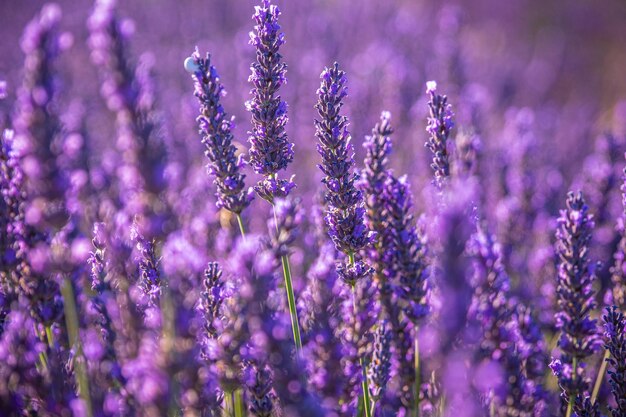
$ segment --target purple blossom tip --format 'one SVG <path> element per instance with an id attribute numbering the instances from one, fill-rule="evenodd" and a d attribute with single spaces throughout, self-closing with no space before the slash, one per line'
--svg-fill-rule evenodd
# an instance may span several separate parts
<path id="1" fill-rule="evenodd" d="M 250 33 L 250 43 L 256 48 L 256 60 L 251 65 L 251 74 L 248 81 L 252 84 L 251 93 L 252 97 L 246 104 L 246 109 L 251 113 L 252 121 L 252 130 L 248 132 L 250 145 L 250 164 L 256 172 L 265 176 L 272 176 L 284 169 L 294 160 L 293 143 L 289 142 L 285 128 L 288 121 L 287 106 L 278 93 L 281 86 L 286 83 L 286 65 L 282 60 L 280 47 L 284 42 L 284 36 L 278 23 L 280 12 L 277 6 L 264 1 L 261 6 L 256 6 L 253 18 L 256 23 L 254 31 Z"/>
<path id="2" fill-rule="evenodd" d="M 340 279 L 351 287 L 355 286 L 358 281 L 369 276 L 373 272 L 373 268 L 369 266 L 361 261 L 357 261 L 352 264 L 346 264 L 341 262 L 337 263 L 337 268 L 336 266 L 337 273 Z"/>
<path id="3" fill-rule="evenodd" d="M 205 150 L 205 155 L 208 160 L 208 173 L 214 177 L 214 183 L 217 187 L 217 207 L 239 214 L 249 205 L 253 197 L 245 187 L 245 176 L 241 171 L 245 163 L 242 155 L 236 156 L 237 150 L 233 142 L 233 120 L 229 118 L 221 104 L 220 100 L 224 93 L 224 88 L 221 84 L 217 70 L 211 63 L 209 54 L 202 58 L 197 48 L 192 55 L 184 62 L 187 70 L 192 69 L 191 76 L 194 81 L 194 93 L 200 104 L 200 114 L 197 119 Z"/>

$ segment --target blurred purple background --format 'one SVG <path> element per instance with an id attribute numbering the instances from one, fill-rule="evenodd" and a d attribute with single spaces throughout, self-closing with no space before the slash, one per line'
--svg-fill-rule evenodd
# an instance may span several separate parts
<path id="1" fill-rule="evenodd" d="M 317 184 L 315 140 L 313 133 L 314 106 L 321 69 L 337 59 L 348 73 L 350 96 L 346 105 L 359 158 L 363 154 L 360 144 L 384 108 L 391 111 L 397 133 L 393 165 L 401 172 L 428 174 L 428 156 L 424 148 L 425 80 L 437 79 L 441 91 L 448 94 L 457 116 L 458 131 L 469 129 L 480 132 L 487 157 L 507 145 L 502 134 L 508 108 L 531 107 L 535 113 L 535 128 L 543 141 L 544 155 L 570 182 L 577 173 L 577 165 L 592 148 L 594 136 L 608 129 L 625 130 L 626 105 L 619 102 L 626 97 L 626 4 L 623 0 L 605 1 L 482 0 L 469 2 L 307 0 L 303 1 L 276 1 L 283 13 L 281 20 L 287 42 L 283 50 L 288 69 L 288 83 L 281 91 L 290 107 L 289 135 L 296 144 L 295 170 L 300 188 L 306 190 Z M 126 1 L 119 4 L 120 14 L 132 20 L 135 32 L 131 45 L 136 59 L 145 51 L 153 54 L 157 79 L 157 93 L 167 135 L 184 144 L 193 156 L 201 150 L 194 119 L 197 111 L 190 79 L 181 64 L 196 46 L 211 53 L 229 95 L 224 100 L 226 111 L 236 116 L 236 138 L 245 145 L 249 121 L 243 103 L 249 98 L 247 78 L 254 51 L 247 43 L 255 1 L 193 0 L 173 1 L 157 0 L 149 1 Z M 73 37 L 73 47 L 60 58 L 62 84 L 61 100 L 67 104 L 78 98 L 87 106 L 88 125 L 95 140 L 110 141 L 114 131 L 98 93 L 98 76 L 88 56 L 86 21 L 92 9 L 91 2 L 59 1 L 64 13 L 62 25 Z M 9 98 L 0 104 L 6 114 L 14 99 L 24 59 L 18 43 L 24 26 L 38 11 L 43 1 L 0 1 L 0 79 L 8 80 Z M 427 174 L 410 177 L 415 186 L 430 180 Z"/>

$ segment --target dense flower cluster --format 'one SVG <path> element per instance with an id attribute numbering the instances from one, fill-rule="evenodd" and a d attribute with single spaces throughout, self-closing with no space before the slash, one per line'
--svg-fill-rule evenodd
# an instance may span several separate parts
<path id="1" fill-rule="evenodd" d="M 280 10 L 268 0 L 263 0 L 262 5 L 255 8 L 254 19 L 256 23 L 254 31 L 250 33 L 250 42 L 256 49 L 256 61 L 251 66 L 249 81 L 252 85 L 251 98 L 246 104 L 247 110 L 251 112 L 253 129 L 249 134 L 250 149 L 249 153 L 251 164 L 256 172 L 264 175 L 266 179 L 259 182 L 255 189 L 260 196 L 270 202 L 277 197 L 285 197 L 295 185 L 292 180 L 277 180 L 277 173 L 294 160 L 293 144 L 289 142 L 285 128 L 288 120 L 287 111 L 287 103 L 277 95 L 279 88 L 286 83 L 286 65 L 279 50 L 284 43 L 284 35 L 278 22 Z"/>
<path id="2" fill-rule="evenodd" d="M 252 197 L 245 188 L 245 175 L 240 172 L 244 165 L 243 155 L 237 156 L 232 134 L 233 120 L 229 119 L 222 106 L 220 101 L 225 92 L 216 69 L 211 63 L 209 55 L 202 59 L 197 49 L 185 63 L 185 68 L 192 73 L 195 89 L 194 93 L 200 104 L 200 114 L 197 119 L 202 137 L 202 143 L 206 146 L 205 155 L 209 161 L 208 170 L 215 178 L 214 182 L 217 187 L 217 206 L 239 214 L 249 205 Z"/>
<path id="3" fill-rule="evenodd" d="M 0 416 L 15 417 L 450 417 L 626 416 L 626 159 L 626 104 L 610 106 L 600 89 L 578 87 L 582 96 L 566 94 L 569 77 L 554 77 L 558 70 L 571 69 L 569 55 L 568 29 L 533 31 L 533 60 L 524 72 L 518 48 L 502 37 L 502 47 L 489 51 L 490 71 L 483 69 L 482 28 L 467 22 L 463 3 L 365 2 L 346 20 L 344 12 L 356 10 L 350 2 L 283 1 L 285 15 L 269 0 L 260 0 L 254 11 L 247 50 L 235 17 L 250 15 L 245 2 L 226 2 L 202 15 L 196 5 L 143 7 L 137 24 L 122 15 L 134 6 L 113 0 L 95 0 L 87 22 L 88 39 L 63 31 L 81 26 L 88 11 L 81 4 L 64 17 L 58 4 L 46 4 L 27 25 L 19 44 L 12 30 L 20 19 L 3 21 L 1 51 L 22 50 L 25 64 L 0 68 L 0 119 Z M 235 137 L 234 117 L 247 113 L 247 142 Z M 212 52 L 201 56 L 199 47 L 171 74 L 194 40 Z M 155 51 L 135 57 L 130 41 L 134 34 L 137 46 L 149 44 Z M 588 144 L 598 114 L 603 133 Z M 587 77 L 591 86 L 604 70 L 596 65 Z M 605 28 L 589 8 L 590 27 Z M 515 19 L 507 19 L 513 34 L 521 34 Z M 578 17 L 575 7 L 557 20 Z M 290 81 L 287 85 L 285 53 L 289 53 Z M 321 72 L 327 58 L 341 60 Z M 31 7 L 14 6 L 17 17 Z M 603 310 L 604 333 L 596 321 Z M 244 74 L 254 53 L 247 84 Z M 296 41 L 285 46 L 285 32 Z M 348 103 L 347 70 L 351 81 Z"/>

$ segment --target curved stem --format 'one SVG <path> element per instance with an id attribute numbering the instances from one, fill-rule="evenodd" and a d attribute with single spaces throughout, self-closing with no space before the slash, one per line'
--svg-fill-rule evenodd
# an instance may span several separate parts
<path id="1" fill-rule="evenodd" d="M 600 368 L 595 382 L 591 398 L 591 402 L 593 405 L 596 401 L 599 391 L 601 387 L 604 376 L 606 372 L 607 365 L 607 361 L 610 357 L 610 353 L 608 349 L 607 349 L 604 354 Z"/>

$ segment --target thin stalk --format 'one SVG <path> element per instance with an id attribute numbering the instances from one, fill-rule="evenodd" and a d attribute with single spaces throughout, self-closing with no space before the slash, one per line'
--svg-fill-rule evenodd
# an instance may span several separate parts
<path id="1" fill-rule="evenodd" d="M 300 330 L 294 292 L 288 255 L 282 255 L 281 260 L 286 290 L 291 322 L 293 337 L 297 355 L 300 355 L 302 350 L 302 346 Z M 278 231 L 278 222 L 275 207 L 273 205 L 273 210 L 275 225 Z"/>
<path id="2" fill-rule="evenodd" d="M 369 388 L 367 376 L 366 371 L 366 364 L 363 358 L 359 356 L 359 361 L 362 373 L 362 385 L 365 417 L 371 417 L 371 405 Z M 354 319 L 357 320 L 358 311 L 356 301 L 356 285 L 352 285 L 353 303 L 353 307 Z M 349 260 L 350 265 L 354 265 L 355 262 L 354 253 L 348 254 Z"/>
<path id="3" fill-rule="evenodd" d="M 224 391 L 224 406 L 222 416 L 225 417 L 233 417 L 234 415 L 234 407 L 233 392 L 231 391 Z"/>
<path id="4" fill-rule="evenodd" d="M 48 345 L 51 350 L 54 346 L 54 337 L 52 331 L 52 327 L 50 326 L 45 326 L 45 332 L 47 340 Z"/>
<path id="5" fill-rule="evenodd" d="M 163 288 L 160 300 L 161 313 L 162 317 L 162 330 L 161 347 L 166 359 L 168 366 L 174 360 L 175 326 L 175 310 L 167 287 Z M 177 393 L 179 389 L 176 379 L 172 379 L 170 389 L 168 412 L 168 417 L 174 417 L 178 415 L 177 406 L 175 398 L 177 398 Z"/>
<path id="6" fill-rule="evenodd" d="M 415 394 L 414 409 L 414 416 L 419 417 L 420 411 L 420 407 L 421 375 L 421 368 L 419 346 L 419 342 L 417 334 L 417 328 L 415 329 L 414 344 L 414 359 L 415 381 L 415 389 L 414 396 Z"/>
<path id="7" fill-rule="evenodd" d="M 235 417 L 244 417 L 243 393 L 241 389 L 237 389 L 234 393 L 234 403 Z"/>
<path id="8" fill-rule="evenodd" d="M 246 239 L 245 230 L 241 216 L 238 212 L 236 215 L 236 216 L 240 232 L 243 240 L 245 241 Z"/>
<path id="9" fill-rule="evenodd" d="M 573 403 L 575 399 L 574 393 L 569 395 L 567 410 L 566 411 L 566 417 L 571 417 L 571 416 L 573 409 Z M 573 379 L 574 383 L 577 375 L 577 371 L 578 361 L 576 357 L 573 357 L 572 363 L 573 375 Z"/>
<path id="10" fill-rule="evenodd" d="M 40 367 L 41 365 L 42 369 L 46 370 L 48 369 L 48 365 L 47 354 L 45 350 L 39 353 Z M 43 337 L 40 332 L 38 328 L 38 326 L 34 321 L 33 323 L 33 330 L 35 334 L 41 342 L 44 342 Z"/>
<path id="11" fill-rule="evenodd" d="M 596 401 L 599 391 L 601 387 L 604 376 L 606 372 L 607 365 L 607 361 L 610 357 L 610 353 L 608 349 L 607 349 L 604 354 L 600 368 L 595 382 L 591 398 L 591 402 L 593 405 Z"/>
<path id="12" fill-rule="evenodd" d="M 79 323 L 77 309 L 75 302 L 75 298 L 72 283 L 69 278 L 66 277 L 63 282 L 62 290 L 62 294 L 64 302 L 64 310 L 68 332 L 69 343 L 70 347 L 76 346 L 76 360 L 74 366 L 79 395 L 85 404 L 86 410 L 86 415 L 89 417 L 93 416 L 91 399 L 89 389 L 89 382 L 86 371 L 82 346 L 79 336 Z"/>

